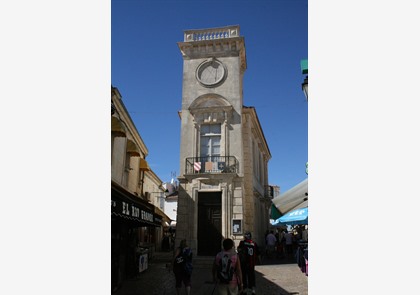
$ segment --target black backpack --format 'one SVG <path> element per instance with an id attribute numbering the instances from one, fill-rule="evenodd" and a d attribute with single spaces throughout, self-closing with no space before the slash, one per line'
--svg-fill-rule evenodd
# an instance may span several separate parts
<path id="1" fill-rule="evenodd" d="M 224 255 L 219 262 L 217 273 L 220 283 L 224 284 L 228 284 L 232 279 L 235 271 L 234 267 L 232 265 L 232 261 L 231 259 L 232 255 L 224 254 Z"/>
<path id="2" fill-rule="evenodd" d="M 174 270 L 184 271 L 188 274 L 191 274 L 193 269 L 191 260 L 192 258 L 192 253 L 190 248 L 185 248 L 180 251 L 180 253 L 175 257 L 174 262 Z"/>

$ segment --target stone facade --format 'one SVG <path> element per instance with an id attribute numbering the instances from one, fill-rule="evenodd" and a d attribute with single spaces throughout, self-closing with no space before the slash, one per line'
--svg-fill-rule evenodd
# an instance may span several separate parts
<path id="1" fill-rule="evenodd" d="M 148 153 L 147 149 L 122 101 L 121 96 L 117 88 L 111 86 L 111 199 L 111 289 L 117 288 L 124 279 L 137 276 L 138 270 L 138 258 L 134 255 L 136 246 L 148 248 L 149 257 L 153 257 L 155 250 L 160 250 L 164 232 L 165 224 L 170 223 L 170 218 L 165 214 L 160 205 L 160 200 L 155 196 L 164 196 L 164 191 L 161 180 L 150 168 L 145 159 Z"/>
<path id="2" fill-rule="evenodd" d="M 115 110 L 111 118 L 111 179 L 134 194 L 141 196 L 141 174 L 144 170 L 140 168 L 140 161 L 144 160 L 148 153 L 148 150 L 142 139 L 138 133 L 136 128 L 129 115 L 122 101 L 121 96 L 117 88 L 112 87 L 111 92 L 111 100 Z"/>
<path id="3" fill-rule="evenodd" d="M 270 201 L 268 194 L 268 174 L 267 165 L 271 156 L 254 107 L 243 107 L 243 76 L 246 69 L 245 39 L 239 35 L 239 26 L 201 30 L 189 30 L 184 32 L 184 42 L 178 43 L 183 59 L 183 84 L 181 120 L 180 175 L 178 179 L 180 183 L 178 200 L 176 244 L 185 238 L 197 255 L 214 255 L 220 248 L 220 244 L 223 238 L 230 237 L 238 245 L 245 231 L 251 231 L 255 240 L 264 246 L 264 232 L 268 228 Z"/>

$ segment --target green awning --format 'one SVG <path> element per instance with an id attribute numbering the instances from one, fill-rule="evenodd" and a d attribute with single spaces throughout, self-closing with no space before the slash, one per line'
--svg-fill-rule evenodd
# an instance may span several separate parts
<path id="1" fill-rule="evenodd" d="M 271 219 L 274 219 L 275 220 L 281 217 L 282 215 L 275 205 L 273 203 L 271 206 Z"/>

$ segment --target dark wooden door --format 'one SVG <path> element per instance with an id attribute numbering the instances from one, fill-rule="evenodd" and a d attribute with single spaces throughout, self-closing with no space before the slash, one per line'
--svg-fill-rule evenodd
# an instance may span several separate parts
<path id="1" fill-rule="evenodd" d="M 221 231 L 222 218 L 221 213 L 221 192 L 207 192 L 203 193 L 199 193 L 198 200 L 198 245 L 197 254 L 201 256 L 215 256 L 221 249 L 222 236 Z"/>

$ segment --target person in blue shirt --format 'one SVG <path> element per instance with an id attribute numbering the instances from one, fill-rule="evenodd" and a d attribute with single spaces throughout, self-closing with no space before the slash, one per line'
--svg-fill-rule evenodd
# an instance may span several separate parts
<path id="1" fill-rule="evenodd" d="M 190 295 L 191 286 L 192 262 L 192 251 L 190 247 L 186 244 L 186 238 L 180 241 L 180 246 L 176 249 L 173 264 L 173 271 L 175 275 L 175 284 L 177 295 L 181 294 L 182 283 L 184 284 L 186 291 L 187 295 Z"/>

